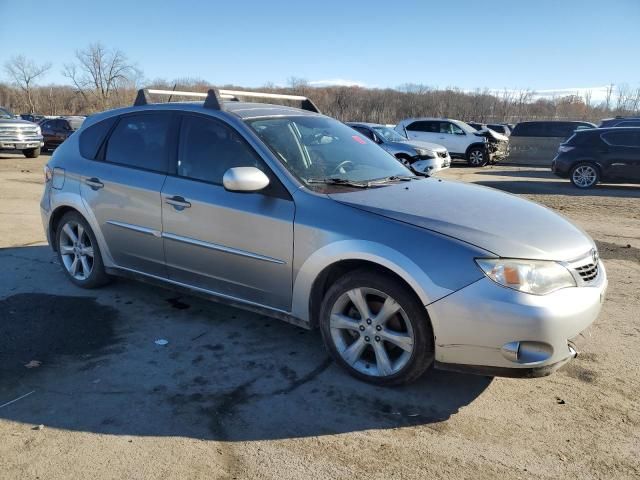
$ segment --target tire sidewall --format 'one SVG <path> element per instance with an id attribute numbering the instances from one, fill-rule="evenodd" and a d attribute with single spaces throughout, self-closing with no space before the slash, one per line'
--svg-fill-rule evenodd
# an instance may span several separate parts
<path id="1" fill-rule="evenodd" d="M 94 288 L 103 285 L 108 281 L 108 277 L 105 271 L 100 249 L 96 238 L 90 226 L 83 216 L 76 212 L 68 212 L 62 218 L 58 224 L 55 237 L 57 254 L 58 260 L 65 274 L 74 284 L 83 288 Z M 94 250 L 93 265 L 91 273 L 87 279 L 81 280 L 74 278 L 67 270 L 62 259 L 60 244 L 60 238 L 64 225 L 72 220 L 82 225 L 90 239 Z"/>
<path id="2" fill-rule="evenodd" d="M 325 295 L 321 305 L 319 321 L 322 338 L 327 349 L 335 361 L 355 377 L 366 382 L 381 385 L 392 385 L 406 383 L 418 379 L 432 363 L 434 346 L 432 328 L 425 308 L 417 298 L 413 292 L 408 291 L 394 278 L 374 271 L 366 270 L 359 270 L 347 274 L 331 286 Z M 406 365 L 398 372 L 386 377 L 378 377 L 366 375 L 356 370 L 343 360 L 333 341 L 330 328 L 330 317 L 333 306 L 340 296 L 350 290 L 359 287 L 371 288 L 384 292 L 396 300 L 404 310 L 411 324 L 414 334 L 414 347 L 410 358 Z"/>

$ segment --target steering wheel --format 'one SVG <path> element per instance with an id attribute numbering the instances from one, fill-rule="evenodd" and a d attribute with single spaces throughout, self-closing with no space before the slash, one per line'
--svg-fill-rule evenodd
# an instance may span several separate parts
<path id="1" fill-rule="evenodd" d="M 341 173 L 345 173 L 350 170 L 354 169 L 354 163 L 350 160 L 345 160 L 338 164 L 334 169 L 332 173 L 332 174 Z M 350 166 L 350 168 L 346 169 L 347 166 Z"/>

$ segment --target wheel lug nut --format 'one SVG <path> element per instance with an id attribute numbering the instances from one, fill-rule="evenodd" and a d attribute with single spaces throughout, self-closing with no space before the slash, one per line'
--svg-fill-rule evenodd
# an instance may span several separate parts
<path id="1" fill-rule="evenodd" d="M 376 343 L 377 342 L 381 341 L 380 340 L 380 337 L 379 336 L 375 336 Z"/>
<path id="2" fill-rule="evenodd" d="M 372 324 L 372 320 L 371 319 L 367 319 L 366 322 L 369 326 L 370 325 Z"/>
<path id="3" fill-rule="evenodd" d="M 365 340 L 366 342 L 370 342 L 370 337 L 366 336 L 365 335 Z"/>
<path id="4" fill-rule="evenodd" d="M 364 331 L 365 329 L 366 328 L 362 325 L 360 325 L 359 328 L 360 331 Z"/>
<path id="5" fill-rule="evenodd" d="M 383 328 L 379 325 L 377 325 L 376 328 L 377 331 L 381 331 L 382 329 Z"/>

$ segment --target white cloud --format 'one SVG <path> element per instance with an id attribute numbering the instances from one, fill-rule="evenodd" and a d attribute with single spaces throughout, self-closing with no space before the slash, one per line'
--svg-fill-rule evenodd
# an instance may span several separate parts
<path id="1" fill-rule="evenodd" d="M 367 85 L 363 82 L 344 79 L 337 79 L 317 80 L 308 82 L 308 85 L 316 87 L 340 86 L 353 87 L 351 86 L 360 87 L 367 87 Z"/>

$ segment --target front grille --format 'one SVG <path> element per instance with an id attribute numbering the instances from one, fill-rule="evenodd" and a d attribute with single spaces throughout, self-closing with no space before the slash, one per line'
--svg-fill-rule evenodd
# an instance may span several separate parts
<path id="1" fill-rule="evenodd" d="M 580 267 L 576 267 L 575 269 L 584 282 L 589 282 L 596 279 L 598 275 L 598 267 L 597 263 L 589 263 Z"/>
<path id="2" fill-rule="evenodd" d="M 437 152 L 438 157 L 442 158 L 446 158 L 447 156 L 447 152 L 445 151 L 443 152 Z"/>
<path id="3" fill-rule="evenodd" d="M 598 277 L 599 273 L 599 259 L 597 251 L 595 249 L 588 255 L 569 263 L 568 266 L 571 270 L 573 272 L 574 278 L 582 284 L 588 284 L 595 281 Z"/>
<path id="4" fill-rule="evenodd" d="M 37 126 L 27 126 L 23 127 L 19 126 L 0 126 L 0 135 L 11 135 L 13 136 L 22 134 L 23 135 L 37 135 Z"/>

